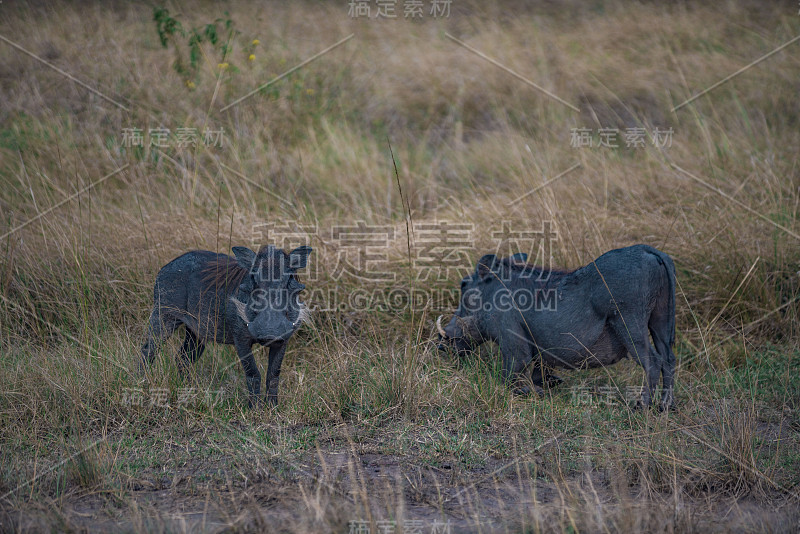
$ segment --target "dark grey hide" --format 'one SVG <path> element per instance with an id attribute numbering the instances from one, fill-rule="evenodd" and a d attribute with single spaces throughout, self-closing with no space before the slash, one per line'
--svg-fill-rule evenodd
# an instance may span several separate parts
<path id="1" fill-rule="evenodd" d="M 255 405 L 260 398 L 261 377 L 252 352 L 252 346 L 257 343 L 269 347 L 269 360 L 266 379 L 267 389 L 266 397 L 271 404 L 276 404 L 281 365 L 288 340 L 307 316 L 307 310 L 299 300 L 299 293 L 305 286 L 299 282 L 295 273 L 306 266 L 311 247 L 299 247 L 288 254 L 270 245 L 262 248 L 257 254 L 246 247 L 233 247 L 234 257 L 207 251 L 191 251 L 173 260 L 162 268 L 157 276 L 154 289 L 154 305 L 149 322 L 148 337 L 142 349 L 144 365 L 152 364 L 159 343 L 170 336 L 182 323 L 185 327 L 185 338 L 178 361 L 182 372 L 203 353 L 207 341 L 234 345 L 244 368 L 251 406 Z"/>
<path id="2" fill-rule="evenodd" d="M 660 378 L 662 382 L 661 409 L 673 406 L 673 381 L 675 357 L 672 351 L 675 335 L 675 270 L 673 262 L 667 254 L 647 245 L 636 245 L 607 252 L 589 264 L 574 271 L 560 271 L 544 269 L 527 264 L 527 255 L 521 254 L 502 259 L 490 254 L 479 259 L 475 272 L 462 280 L 460 306 L 445 329 L 439 325 L 441 350 L 469 351 L 486 341 L 498 343 L 503 359 L 502 378 L 522 394 L 530 390 L 520 385 L 521 371 L 533 362 L 533 382 L 538 393 L 544 381 L 553 382 L 561 380 L 545 372 L 547 367 L 580 368 L 610 365 L 627 356 L 633 357 L 645 370 L 647 383 L 640 400 L 644 406 L 650 405 Z"/>

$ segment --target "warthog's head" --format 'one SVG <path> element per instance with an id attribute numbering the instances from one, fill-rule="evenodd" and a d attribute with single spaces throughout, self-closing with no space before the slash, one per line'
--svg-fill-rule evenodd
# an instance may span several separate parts
<path id="1" fill-rule="evenodd" d="M 443 327 L 441 323 L 442 315 L 438 318 L 436 324 L 439 335 L 438 350 L 443 351 L 453 349 L 460 355 L 475 349 L 486 340 L 483 331 L 486 315 L 492 312 L 494 301 L 498 292 L 504 289 L 504 278 L 509 274 L 509 268 L 512 263 L 524 263 L 527 259 L 527 254 L 521 253 L 501 260 L 492 254 L 483 256 L 478 262 L 475 271 L 462 279 L 460 288 L 461 292 L 459 306 L 449 323 Z"/>
<path id="2" fill-rule="evenodd" d="M 239 267 L 247 271 L 243 278 L 236 295 L 231 298 L 238 315 L 244 322 L 252 339 L 259 343 L 266 345 L 287 340 L 307 317 L 307 309 L 299 300 L 299 294 L 305 287 L 297 278 L 296 271 L 306 266 L 308 256 L 312 250 L 309 246 L 302 246 L 288 253 L 271 245 L 262 248 L 257 254 L 246 247 L 234 247 L 233 251 Z"/>

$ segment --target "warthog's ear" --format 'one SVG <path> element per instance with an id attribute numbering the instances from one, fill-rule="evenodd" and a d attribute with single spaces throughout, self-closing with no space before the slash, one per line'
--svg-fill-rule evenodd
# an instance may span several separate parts
<path id="1" fill-rule="evenodd" d="M 295 293 L 302 291 L 306 286 L 300 282 L 293 276 L 289 281 L 288 288 L 290 292 Z"/>
<path id="2" fill-rule="evenodd" d="M 523 264 L 527 262 L 528 256 L 528 255 L 529 254 L 520 252 L 509 257 L 508 259 L 511 264 L 523 263 Z"/>
<path id="3" fill-rule="evenodd" d="M 482 278 L 486 278 L 488 276 L 494 276 L 490 273 L 496 269 L 498 265 L 498 261 L 496 255 L 492 254 L 488 254 L 481 257 L 478 261 L 476 269 L 476 273 Z"/>
<path id="4" fill-rule="evenodd" d="M 311 247 L 303 245 L 295 249 L 289 253 L 289 269 L 294 270 L 301 269 L 306 267 L 308 257 L 312 251 Z"/>
<path id="5" fill-rule="evenodd" d="M 237 260 L 239 266 L 249 272 L 253 265 L 256 257 L 256 253 L 246 247 L 241 247 L 237 246 L 232 248 L 232 250 Z"/>

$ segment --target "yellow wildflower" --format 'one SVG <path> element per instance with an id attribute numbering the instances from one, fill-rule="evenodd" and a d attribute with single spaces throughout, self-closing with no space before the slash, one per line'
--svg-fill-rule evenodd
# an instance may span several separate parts
<path id="1" fill-rule="evenodd" d="M 307 95 L 313 95 L 314 93 L 314 89 L 310 88 L 306 90 Z"/>
<path id="2" fill-rule="evenodd" d="M 219 62 L 218 67 L 220 70 L 224 70 L 228 68 L 229 64 L 226 62 L 222 63 L 220 63 Z"/>
<path id="3" fill-rule="evenodd" d="M 250 54 L 248 58 L 249 61 L 253 61 L 255 59 L 255 55 L 254 54 Z"/>
<path id="4" fill-rule="evenodd" d="M 191 89 L 195 88 L 195 84 L 194 82 L 190 80 L 186 80 L 185 84 L 186 84 L 187 87 Z"/>
<path id="5" fill-rule="evenodd" d="M 256 46 L 261 43 L 260 42 L 258 39 L 254 39 L 252 42 L 253 47 L 254 46 Z"/>

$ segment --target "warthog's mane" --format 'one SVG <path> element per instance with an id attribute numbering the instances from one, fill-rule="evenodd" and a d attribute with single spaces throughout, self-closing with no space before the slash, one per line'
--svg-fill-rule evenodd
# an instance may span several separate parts
<path id="1" fill-rule="evenodd" d="M 229 294 L 233 293 L 241 284 L 248 271 L 240 266 L 234 257 L 226 255 L 220 255 L 208 262 L 201 270 L 201 280 L 206 284 L 216 290 L 223 289 Z M 257 254 L 257 257 L 268 250 L 268 246 L 264 245 Z M 291 278 L 299 281 L 296 275 L 292 273 Z"/>
<path id="2" fill-rule="evenodd" d="M 224 289 L 226 293 L 233 293 L 239 286 L 247 273 L 247 270 L 239 266 L 235 258 L 225 255 L 221 255 L 207 263 L 201 270 L 202 282 L 213 288 L 215 290 Z"/>
<path id="3" fill-rule="evenodd" d="M 513 273 L 521 277 L 523 275 L 528 278 L 538 281 L 545 285 L 548 282 L 556 281 L 567 275 L 574 273 L 575 270 L 542 267 L 537 265 L 524 262 L 519 262 L 503 260 L 506 265 L 510 268 Z"/>

